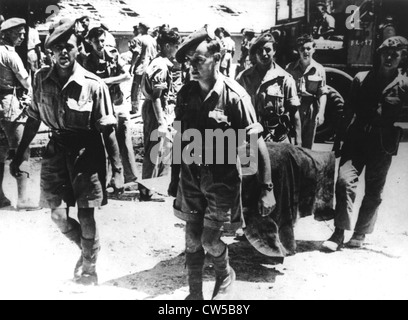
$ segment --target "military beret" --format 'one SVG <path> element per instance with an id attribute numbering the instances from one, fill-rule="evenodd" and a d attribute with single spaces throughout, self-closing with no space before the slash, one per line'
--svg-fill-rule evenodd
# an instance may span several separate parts
<path id="1" fill-rule="evenodd" d="M 209 31 L 207 26 L 204 26 L 204 27 L 200 29 L 195 31 L 186 37 L 182 43 L 180 47 L 176 53 L 176 59 L 179 63 L 183 63 L 185 58 L 186 53 L 195 46 L 197 46 L 202 42 L 207 39 L 211 39 L 212 40 L 216 39 L 214 32 Z"/>
<path id="2" fill-rule="evenodd" d="M 399 36 L 394 36 L 385 40 L 377 50 L 379 52 L 385 49 L 386 49 L 390 48 L 398 50 L 407 49 L 408 47 L 408 40 L 403 37 Z"/>
<path id="3" fill-rule="evenodd" d="M 6 20 L 1 24 L 1 28 L 0 30 L 1 32 L 15 28 L 21 26 L 26 25 L 26 20 L 19 18 L 11 18 L 7 20 Z"/>
<path id="4" fill-rule="evenodd" d="M 327 3 L 323 1 L 319 1 L 318 3 L 317 1 L 316 7 L 321 6 L 325 7 L 326 9 L 327 7 Z"/>
<path id="5" fill-rule="evenodd" d="M 50 50 L 52 46 L 58 41 L 62 39 L 66 39 L 74 33 L 75 20 L 70 20 L 64 19 L 64 21 L 60 21 L 60 22 L 50 36 L 46 39 L 45 44 L 45 48 Z"/>
<path id="6" fill-rule="evenodd" d="M 269 32 L 266 32 L 262 34 L 257 38 L 256 39 L 250 48 L 250 54 L 253 55 L 255 54 L 259 47 L 263 46 L 266 43 L 270 42 L 275 43 L 275 39 L 273 35 Z"/>
<path id="7" fill-rule="evenodd" d="M 139 22 L 139 25 L 138 26 L 146 29 L 150 29 L 150 25 L 149 27 L 148 23 L 144 22 Z"/>

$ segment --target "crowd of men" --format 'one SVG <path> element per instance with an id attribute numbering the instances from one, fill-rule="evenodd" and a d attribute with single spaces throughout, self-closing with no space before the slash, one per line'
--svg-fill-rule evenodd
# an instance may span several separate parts
<path id="1" fill-rule="evenodd" d="M 26 21 L 13 17 L 1 23 L 0 61 L 0 123 L 7 139 L 0 153 L 0 208 L 11 205 L 2 188 L 6 160 L 11 158 L 10 169 L 18 184 L 17 210 L 35 210 L 39 206 L 29 202 L 27 192 L 29 146 L 43 122 L 53 132 L 42 160 L 40 208 L 50 208 L 53 221 L 65 236 L 77 245 L 82 253 L 74 269 L 74 282 L 85 285 L 96 285 L 98 281 L 96 266 L 100 244 L 94 209 L 107 204 L 107 183 L 120 193 L 128 183 L 136 183 L 138 176 L 129 125 L 131 115 L 141 111 L 144 128 L 144 154 L 142 180 L 172 174 L 168 194 L 175 197 L 174 214 L 186 222 L 186 260 L 190 293 L 187 299 L 203 299 L 202 278 L 205 255 L 212 257 L 216 278 L 213 299 L 226 299 L 231 292 L 236 275 L 229 262 L 228 247 L 220 238 L 225 230 L 235 230 L 241 226 L 243 185 L 240 164 L 187 163 L 173 164 L 164 157 L 171 156 L 172 140 L 190 129 L 196 129 L 205 136 L 207 130 L 246 130 L 247 140 L 256 135 L 258 157 L 257 186 L 260 190 L 256 205 L 261 216 L 271 215 L 277 205 L 273 186 L 282 183 L 273 179 L 270 153 L 277 144 L 298 150 L 312 149 L 317 127 L 323 123 L 328 92 L 324 67 L 313 59 L 316 46 L 312 35 L 303 35 L 297 39 L 298 60 L 281 67 L 275 62 L 276 44 L 273 31 L 267 30 L 257 37 L 252 29 L 241 30 L 244 36 L 237 77 L 230 66 L 235 53 L 235 44 L 227 30 L 222 26 L 212 31 L 207 25 L 182 39 L 177 29 L 164 25 L 151 33 L 147 23 L 139 23 L 134 29 L 134 38 L 128 43 L 132 56 L 129 67 L 122 59 L 116 47 L 115 40 L 103 24 L 89 30 L 90 18 L 85 16 L 76 20 L 64 19 L 52 26 L 45 42 L 44 60 L 38 52 L 38 42 L 32 40 L 29 57 L 32 79 L 14 49 L 24 41 Z M 357 75 L 349 101 L 345 120 L 341 164 L 336 188 L 335 233 L 324 245 L 325 250 L 335 251 L 344 244 L 344 231 L 353 229 L 351 221 L 358 177 L 366 166 L 366 193 L 349 247 L 362 247 L 366 235 L 373 232 L 382 192 L 393 155 L 397 152 L 401 134 L 394 124 L 403 105 L 408 102 L 408 78 L 398 69 L 407 53 L 408 41 L 402 37 L 394 36 L 385 40 L 378 50 L 380 64 L 371 71 Z M 120 85 L 133 77 L 130 106 L 126 105 L 126 95 Z M 145 187 L 140 187 L 140 201 L 153 201 L 153 195 Z M 77 206 L 78 221 L 70 217 L 70 208 Z M 174 119 L 182 124 L 176 134 L 172 126 Z M 183 140 L 183 150 L 194 153 L 187 142 Z M 241 140 L 235 153 L 246 143 Z M 211 152 L 203 146 L 203 153 Z"/>

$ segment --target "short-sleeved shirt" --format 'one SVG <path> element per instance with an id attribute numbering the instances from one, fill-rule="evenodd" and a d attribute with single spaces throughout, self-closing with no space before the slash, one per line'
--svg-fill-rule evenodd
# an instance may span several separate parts
<path id="1" fill-rule="evenodd" d="M 28 33 L 27 49 L 30 50 L 35 49 L 36 46 L 41 44 L 41 42 L 40 37 L 38 32 L 35 28 L 31 28 L 30 26 Z"/>
<path id="2" fill-rule="evenodd" d="M 117 52 L 113 53 L 109 50 L 104 50 L 102 59 L 93 49 L 89 56 L 85 59 L 84 64 L 85 69 L 93 73 L 99 77 L 103 79 L 118 76 L 124 73 L 124 61 L 120 58 L 118 53 L 116 49 L 113 49 Z M 110 96 L 114 105 L 121 105 L 123 102 L 123 92 L 122 92 L 119 84 L 115 84 L 109 87 Z"/>
<path id="3" fill-rule="evenodd" d="M 265 130 L 264 134 L 267 135 L 271 134 L 274 141 L 278 142 L 286 139 L 291 127 L 290 120 L 291 116 L 296 113 L 300 104 L 295 81 L 292 76 L 275 63 L 273 65 L 262 78 L 256 66 L 242 72 L 238 77 L 238 82 L 247 90 L 251 97 L 256 110 L 260 123 L 264 126 Z"/>
<path id="4" fill-rule="evenodd" d="M 198 163 L 189 164 L 182 158 L 180 182 L 177 197 L 174 204 L 174 212 L 177 217 L 186 221 L 203 222 L 204 226 L 215 229 L 237 229 L 240 225 L 240 218 L 242 214 L 241 193 L 241 179 L 238 164 L 227 164 L 226 159 L 226 154 L 224 154 L 224 164 L 218 164 L 214 161 L 212 165 L 203 161 L 202 165 Z M 179 94 L 176 109 L 176 120 L 181 122 L 181 134 L 190 129 L 195 129 L 201 132 L 202 140 L 208 142 L 205 136 L 205 130 L 230 129 L 236 130 L 243 129 L 256 122 L 256 115 L 249 96 L 245 90 L 232 79 L 219 75 L 216 84 L 204 100 L 200 94 L 201 90 L 198 82 L 192 81 L 183 87 Z M 189 148 L 189 142 L 183 142 L 183 152 L 197 152 Z M 205 149 L 212 148 L 203 141 L 203 151 L 202 156 L 205 160 Z M 228 148 L 228 144 L 224 144 L 224 148 Z M 215 155 L 218 150 L 213 150 Z"/>
<path id="5" fill-rule="evenodd" d="M 322 96 L 327 94 L 328 90 L 326 82 L 326 75 L 324 67 L 318 63 L 313 59 L 311 63 L 304 71 L 299 59 L 298 61 L 292 63 L 287 66 L 286 71 L 293 76 L 297 86 L 297 89 L 302 105 L 306 104 L 310 104 L 314 102 Z"/>
<path id="6" fill-rule="evenodd" d="M 155 39 L 150 35 L 146 34 L 147 35 L 141 35 L 135 38 L 135 45 L 134 52 L 137 52 L 139 54 L 137 64 L 136 62 L 135 74 L 141 75 L 145 72 L 147 67 L 150 63 L 157 55 L 157 43 Z"/>
<path id="7" fill-rule="evenodd" d="M 33 88 L 33 103 L 27 110 L 28 115 L 36 120 L 44 122 L 49 128 L 56 132 L 87 133 L 95 130 L 100 131 L 107 127 L 116 125 L 116 121 L 108 89 L 105 83 L 98 77 L 92 73 L 86 70 L 76 62 L 74 66 L 73 73 L 67 83 L 62 88 L 59 83 L 56 69 L 51 67 L 45 67 L 37 72 Z"/>
<path id="8" fill-rule="evenodd" d="M 164 109 L 169 100 L 174 102 L 177 100 L 175 91 L 171 89 L 173 84 L 173 80 L 172 73 L 173 63 L 167 58 L 161 56 L 154 59 L 147 68 L 145 73 L 144 73 L 141 85 L 142 91 L 146 99 L 153 100 L 153 90 L 158 89 L 162 90 L 161 99 L 162 105 Z"/>
<path id="9" fill-rule="evenodd" d="M 269 69 L 264 77 L 261 76 L 256 66 L 251 67 L 239 75 L 237 80 L 247 91 L 251 97 L 259 118 L 261 116 L 265 108 L 273 107 L 275 113 L 279 115 L 288 112 L 295 112 L 300 104 L 295 81 L 292 76 L 275 63 L 273 63 L 273 67 Z"/>
<path id="10" fill-rule="evenodd" d="M 183 87 L 178 96 L 176 111 L 176 120 L 180 120 L 183 125 L 183 130 L 192 129 L 197 129 L 201 131 L 207 129 L 215 129 L 224 125 L 224 129 L 229 128 L 236 130 L 243 129 L 252 124 L 257 122 L 256 118 L 256 114 L 249 95 L 237 82 L 220 74 L 218 79 L 214 87 L 207 96 L 205 100 L 200 97 L 200 87 L 198 82 L 192 81 Z"/>
<path id="11" fill-rule="evenodd" d="M 0 90 L 11 90 L 15 87 L 21 86 L 18 80 L 17 75 L 24 79 L 28 78 L 29 76 L 20 57 L 15 50 L 15 48 L 6 44 L 2 41 L 0 41 Z"/>

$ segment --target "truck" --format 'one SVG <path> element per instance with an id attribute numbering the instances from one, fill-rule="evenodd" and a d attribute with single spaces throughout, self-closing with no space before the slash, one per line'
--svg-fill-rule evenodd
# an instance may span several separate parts
<path id="1" fill-rule="evenodd" d="M 345 101 L 349 93 L 353 77 L 359 72 L 369 70 L 375 64 L 376 50 L 385 38 L 394 34 L 408 38 L 408 0 L 330 0 L 326 1 L 329 14 L 335 18 L 336 22 L 335 31 L 327 38 L 320 37 L 316 39 L 316 49 L 315 59 L 325 67 L 329 89 L 328 102 L 326 109 L 325 123 L 317 129 L 316 142 L 326 142 L 333 141 L 337 125 L 342 116 Z M 322 0 L 275 0 L 276 14 L 273 29 L 279 36 L 278 55 L 284 56 L 283 61 L 293 59 L 297 37 L 304 33 L 312 34 L 317 13 L 316 4 Z M 401 122 L 408 121 L 406 109 L 401 116 Z"/>

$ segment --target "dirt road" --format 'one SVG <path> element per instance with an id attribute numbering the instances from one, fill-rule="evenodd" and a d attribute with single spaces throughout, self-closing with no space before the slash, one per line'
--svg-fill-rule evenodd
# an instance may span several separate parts
<path id="1" fill-rule="evenodd" d="M 128 201 L 110 201 L 109 205 L 98 211 L 97 218 L 100 230 L 102 248 L 98 265 L 100 286 L 83 290 L 69 284 L 73 268 L 79 256 L 79 250 L 61 235 L 51 221 L 49 211 L 27 212 L 17 212 L 8 207 L 0 211 L 0 250 L 2 258 L 0 265 L 0 299 L 130 299 L 134 300 L 153 299 L 183 299 L 187 294 L 186 272 L 184 268 L 184 224 L 172 215 L 172 199 L 168 198 L 165 203 L 144 203 Z M 276 264 L 273 260 L 258 253 L 246 242 L 240 242 L 231 237 L 224 238 L 230 244 L 231 263 L 237 272 L 236 294 L 233 298 L 242 300 L 267 299 L 408 299 L 408 273 L 408 169 L 405 162 L 408 157 L 408 144 L 404 143 L 392 167 L 384 194 L 384 199 L 376 232 L 367 239 L 369 244 L 365 250 L 345 250 L 332 254 L 319 252 L 320 244 L 332 233 L 332 223 L 315 222 L 312 218 L 301 219 L 296 228 L 299 251 L 296 255 L 285 259 L 284 264 Z M 214 273 L 210 265 L 206 264 L 204 292 L 206 300 L 211 297 L 214 281 Z M 32 198 L 38 198 L 39 159 L 33 159 L 32 186 Z M 6 175 L 7 193 L 15 202 L 15 182 Z"/>

